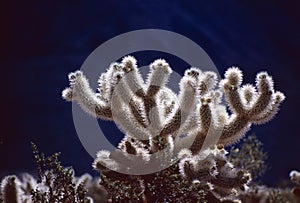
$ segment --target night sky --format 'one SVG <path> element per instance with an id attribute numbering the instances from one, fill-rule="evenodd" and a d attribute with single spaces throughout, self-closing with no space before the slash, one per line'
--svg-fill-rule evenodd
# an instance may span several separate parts
<path id="1" fill-rule="evenodd" d="M 176 32 L 189 38 L 202 47 L 209 55 L 222 75 L 229 66 L 240 66 L 245 76 L 245 82 L 253 82 L 257 72 L 265 70 L 275 79 L 275 89 L 284 92 L 287 98 L 276 118 L 266 125 L 252 127 L 252 130 L 264 144 L 264 148 L 268 152 L 270 169 L 263 178 L 267 184 L 274 184 L 280 180 L 287 178 L 291 169 L 300 169 L 300 96 L 299 92 L 300 60 L 300 41 L 299 28 L 300 22 L 299 5 L 294 1 L 240 1 L 236 0 L 222 1 L 198 1 L 198 3 L 184 3 L 180 1 L 69 1 L 64 0 L 56 1 L 43 0 L 45 1 L 20 1 L 1 6 L 1 36 L 0 53 L 1 75 L 1 100 L 0 167 L 0 176 L 27 171 L 34 172 L 35 168 L 30 149 L 30 141 L 34 141 L 47 156 L 60 150 L 63 166 L 73 166 L 78 175 L 87 172 L 96 175 L 91 166 L 93 160 L 81 145 L 75 130 L 72 117 L 72 105 L 61 98 L 61 91 L 68 86 L 67 73 L 79 69 L 84 61 L 94 49 L 111 38 L 126 32 L 141 29 L 162 29 Z M 179 74 L 189 67 L 184 62 L 169 55 L 157 52 L 134 53 L 141 65 L 147 65 L 156 58 L 165 57 Z M 121 135 L 112 125 L 100 121 L 101 125 L 106 125 L 108 135 L 111 129 L 111 140 L 116 144 Z"/>

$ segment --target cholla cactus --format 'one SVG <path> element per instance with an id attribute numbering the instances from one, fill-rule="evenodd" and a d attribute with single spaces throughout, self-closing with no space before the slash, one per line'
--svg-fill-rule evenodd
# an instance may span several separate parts
<path id="1" fill-rule="evenodd" d="M 20 187 L 20 182 L 18 178 L 16 176 L 12 175 L 13 176 L 8 176 L 3 179 L 1 183 L 1 190 L 2 198 L 4 202 L 15 203 L 20 203 L 22 202 L 20 196 L 21 198 L 22 193 Z"/>
<path id="2" fill-rule="evenodd" d="M 295 170 L 294 170 L 290 172 L 290 177 L 291 181 L 298 185 L 299 186 L 297 186 L 293 188 L 292 187 L 292 192 L 298 199 L 299 197 L 298 201 L 300 201 L 300 172 Z"/>
<path id="3" fill-rule="evenodd" d="M 225 74 L 225 78 L 218 83 L 216 73 L 208 71 L 204 72 L 197 68 L 192 67 L 186 71 L 179 84 L 181 91 L 177 94 L 165 86 L 172 71 L 166 60 L 159 59 L 150 64 L 150 72 L 145 82 L 137 68 L 136 59 L 131 56 L 125 56 L 120 63 L 112 63 L 105 73 L 100 76 L 98 92 L 94 92 L 90 87 L 88 80 L 80 70 L 69 74 L 70 87 L 66 88 L 62 93 L 63 98 L 68 101 L 76 101 L 88 113 L 98 118 L 106 120 L 113 120 L 125 134 L 124 138 L 118 146 L 120 150 L 116 152 L 100 151 L 94 163 L 95 168 L 110 175 L 114 179 L 126 179 L 125 175 L 114 172 L 122 168 L 124 163 L 128 163 L 124 169 L 141 167 L 141 162 L 146 166 L 153 159 L 151 155 L 164 149 L 170 154 L 178 157 L 179 169 L 183 177 L 193 182 L 205 183 L 211 191 L 215 191 L 222 196 L 234 193 L 237 189 L 244 188 L 246 183 L 250 180 L 250 175 L 245 171 L 233 170 L 232 166 L 225 157 L 225 151 L 222 147 L 237 142 L 253 124 L 262 124 L 272 119 L 277 112 L 280 104 L 285 98 L 282 93 L 274 91 L 272 78 L 265 72 L 258 73 L 255 86 L 248 84 L 242 86 L 242 72 L 236 67 L 228 69 Z M 139 176 L 135 176 L 134 181 L 142 183 L 139 192 L 143 193 L 147 189 Z M 221 104 L 223 93 L 232 113 L 228 113 L 225 106 Z M 144 200 L 146 197 L 136 196 L 137 200 Z M 221 146 L 211 150 L 216 145 Z M 170 163 L 175 159 L 169 159 Z M 165 154 L 164 158 L 169 157 Z"/>
<path id="4" fill-rule="evenodd" d="M 297 184 L 300 185 L 300 172 L 299 172 L 295 170 L 294 170 L 290 172 L 290 177 L 291 181 L 292 181 Z"/>
<path id="5" fill-rule="evenodd" d="M 179 165 L 179 169 L 182 175 L 186 178 L 190 180 L 194 183 L 201 184 L 212 192 L 221 199 L 221 198 L 231 196 L 236 196 L 240 190 L 245 191 L 247 188 L 247 184 L 250 182 L 251 176 L 247 171 L 235 169 L 231 163 L 227 160 L 225 148 L 218 147 L 203 151 L 200 155 L 194 156 L 188 156 L 180 160 Z"/>
<path id="6" fill-rule="evenodd" d="M 114 63 L 100 76 L 98 93 L 94 92 L 90 87 L 87 79 L 80 70 L 69 74 L 70 87 L 65 89 L 62 94 L 67 101 L 77 101 L 83 109 L 92 115 L 105 120 L 113 120 L 125 132 L 127 140 L 133 137 L 147 144 L 152 153 L 161 148 L 156 141 L 160 137 L 163 142 L 168 142 L 169 137 L 176 141 L 182 134 L 188 134 L 187 138 L 195 139 L 190 150 L 195 154 L 200 151 L 203 141 L 207 135 L 209 130 L 222 130 L 218 144 L 229 145 L 240 139 L 252 124 L 260 124 L 269 121 L 277 112 L 280 104 L 285 98 L 282 93 L 274 91 L 272 78 L 265 72 L 259 73 L 256 79 L 256 88 L 248 84 L 241 87 L 242 79 L 242 72 L 237 68 L 228 69 L 223 80 L 219 84 L 219 89 L 216 89 L 217 75 L 213 72 L 203 72 L 196 68 L 188 69 L 180 82 L 180 91 L 178 95 L 165 86 L 172 71 L 168 63 L 160 58 L 150 65 L 150 73 L 145 83 L 137 67 L 135 58 L 128 56 L 123 58 L 122 63 Z M 227 112 L 225 106 L 221 104 L 222 93 L 221 89 L 225 94 L 225 98 L 232 112 L 231 116 Z"/>

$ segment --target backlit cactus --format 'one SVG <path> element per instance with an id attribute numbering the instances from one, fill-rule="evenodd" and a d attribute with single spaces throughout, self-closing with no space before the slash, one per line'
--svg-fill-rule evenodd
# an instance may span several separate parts
<path id="1" fill-rule="evenodd" d="M 124 138 L 117 147 L 121 150 L 112 153 L 104 150 L 99 151 L 93 165 L 95 169 L 100 170 L 110 176 L 126 180 L 126 176 L 113 171 L 119 171 L 127 163 L 125 170 L 129 168 L 140 167 L 148 164 L 155 159 L 152 155 L 166 149 L 163 159 L 171 159 L 165 161 L 170 163 L 175 160 L 169 157 L 176 157 L 178 173 L 192 183 L 196 182 L 221 197 L 232 196 L 240 190 L 245 190 L 250 179 L 250 175 L 245 171 L 235 169 L 227 160 L 223 146 L 230 145 L 240 140 L 253 124 L 262 124 L 272 119 L 277 112 L 281 103 L 285 98 L 282 93 L 274 90 L 273 80 L 266 72 L 262 72 L 257 75 L 255 86 L 248 84 L 242 86 L 242 72 L 236 67 L 229 68 L 225 74 L 225 78 L 219 82 L 216 73 L 209 71 L 203 72 L 199 69 L 194 67 L 186 70 L 179 83 L 180 90 L 178 95 L 166 86 L 172 70 L 165 60 L 159 59 L 150 64 L 150 72 L 145 82 L 138 69 L 136 59 L 131 56 L 125 56 L 120 63 L 112 63 L 107 70 L 99 78 L 99 87 L 97 93 L 90 88 L 88 80 L 82 72 L 78 71 L 69 74 L 70 87 L 66 88 L 62 93 L 63 98 L 68 101 L 76 101 L 85 111 L 94 116 L 101 119 L 114 121 L 125 134 Z M 141 176 L 130 176 L 135 181 L 140 182 L 140 190 L 148 186 Z M 230 114 L 222 102 L 223 94 L 230 110 Z"/>

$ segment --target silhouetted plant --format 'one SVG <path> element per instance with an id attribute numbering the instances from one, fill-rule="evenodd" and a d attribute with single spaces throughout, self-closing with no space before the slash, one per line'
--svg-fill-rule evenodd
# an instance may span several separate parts
<path id="1" fill-rule="evenodd" d="M 229 153 L 229 160 L 235 167 L 247 170 L 251 175 L 253 180 L 258 180 L 258 178 L 262 176 L 266 171 L 269 168 L 266 162 L 268 158 L 267 153 L 264 151 L 262 142 L 260 142 L 255 134 L 252 134 L 242 139 L 240 146 L 239 144 L 240 147 L 232 146 Z"/>
<path id="2" fill-rule="evenodd" d="M 64 168 L 58 158 L 60 153 L 56 153 L 50 156 L 45 158 L 44 154 L 38 152 L 37 146 L 33 143 L 31 143 L 34 157 L 38 170 L 38 176 L 37 183 L 42 187 L 37 187 L 31 191 L 31 198 L 34 203 L 47 202 L 51 203 L 55 202 L 72 203 L 85 203 L 90 201 L 86 196 L 87 191 L 83 184 L 76 185 L 74 178 L 74 172 L 72 168 Z"/>

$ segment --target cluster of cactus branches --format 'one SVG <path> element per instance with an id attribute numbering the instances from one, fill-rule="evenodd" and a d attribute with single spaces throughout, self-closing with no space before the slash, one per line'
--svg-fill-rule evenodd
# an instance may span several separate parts
<path id="1" fill-rule="evenodd" d="M 277 113 L 279 105 L 284 99 L 284 95 L 280 92 L 275 92 L 273 88 L 273 79 L 265 72 L 258 73 L 255 86 L 248 84 L 241 86 L 242 80 L 242 72 L 237 68 L 229 68 L 225 74 L 225 79 L 221 80 L 217 86 L 217 74 L 210 71 L 204 72 L 196 68 L 191 68 L 186 71 L 180 82 L 180 91 L 178 95 L 165 86 L 172 71 L 166 60 L 159 59 L 150 64 L 150 72 L 146 81 L 144 81 L 137 67 L 136 61 L 131 55 L 123 58 L 122 63 L 112 63 L 107 71 L 99 77 L 99 86 L 97 94 L 90 87 L 88 81 L 80 70 L 69 74 L 70 87 L 63 90 L 63 98 L 69 101 L 77 101 L 83 109 L 92 115 L 105 120 L 113 120 L 122 130 L 126 134 L 123 142 L 126 146 L 126 141 L 131 143 L 130 139 L 133 138 L 145 145 L 150 153 L 154 153 L 172 140 L 175 144 L 182 141 L 179 136 L 187 134 L 186 139 L 192 139 L 191 151 L 194 155 L 200 151 L 205 137 L 212 131 L 222 130 L 217 144 L 229 145 L 240 139 L 252 124 L 259 124 L 267 122 Z M 228 114 L 225 106 L 221 102 L 223 92 L 232 113 Z"/>
<path id="2" fill-rule="evenodd" d="M 82 72 L 78 71 L 69 74 L 70 87 L 66 88 L 62 93 L 63 98 L 68 101 L 75 101 L 88 113 L 98 118 L 115 122 L 125 135 L 115 152 L 111 152 L 103 150 L 99 151 L 93 165 L 95 169 L 101 171 L 103 177 L 113 180 L 119 179 L 131 184 L 140 202 L 149 202 L 147 183 L 145 176 L 121 174 L 117 171 L 129 172 L 134 168 L 149 167 L 158 160 L 165 160 L 160 165 L 170 166 L 177 169 L 177 173 L 181 175 L 182 180 L 197 183 L 221 198 L 231 195 L 239 189 L 246 189 L 246 185 L 250 179 L 250 175 L 246 171 L 234 169 L 227 159 L 223 147 L 233 144 L 243 137 L 252 124 L 261 124 L 271 120 L 278 111 L 280 103 L 286 98 L 282 93 L 274 90 L 272 78 L 265 72 L 259 73 L 256 78 L 256 85 L 247 84 L 242 86 L 242 72 L 236 67 L 230 68 L 226 71 L 224 79 L 218 82 L 217 74 L 211 71 L 203 72 L 199 69 L 194 67 L 186 70 L 179 84 L 180 90 L 178 95 L 166 86 L 172 70 L 168 63 L 162 59 L 155 60 L 150 66 L 150 72 L 145 82 L 138 68 L 136 59 L 131 56 L 125 56 L 120 63 L 112 63 L 107 70 L 99 78 L 99 87 L 97 93 L 90 88 L 88 80 Z M 228 113 L 226 105 L 222 104 L 223 94 L 231 113 Z M 119 196 L 114 193 L 113 198 Z"/>

